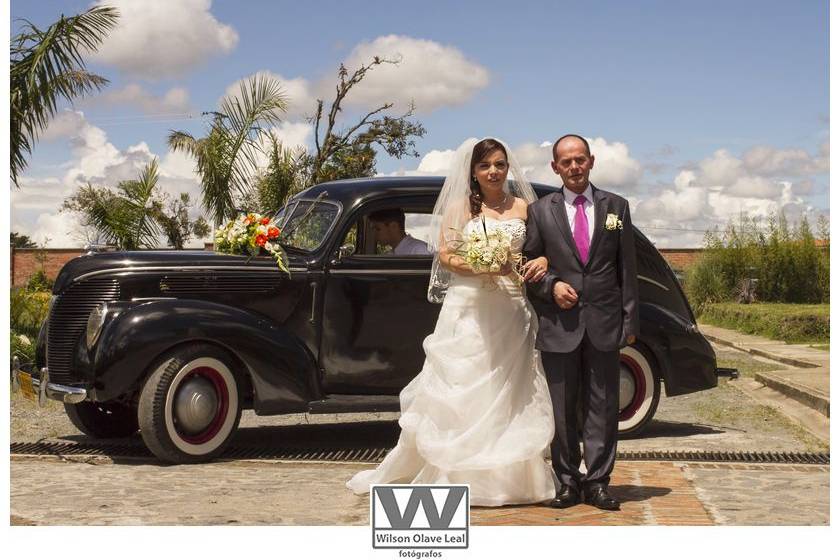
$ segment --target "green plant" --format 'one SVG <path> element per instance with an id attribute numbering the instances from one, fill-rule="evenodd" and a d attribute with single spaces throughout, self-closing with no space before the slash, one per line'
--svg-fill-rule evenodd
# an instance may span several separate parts
<path id="1" fill-rule="evenodd" d="M 83 56 L 96 51 L 108 33 L 116 24 L 119 12 L 113 7 L 95 7 L 73 17 L 62 17 L 43 31 L 24 19 L 23 31 L 10 40 L 10 148 L 11 156 L 10 173 L 12 181 L 17 185 L 19 175 L 27 165 L 27 155 L 31 153 L 38 135 L 45 130 L 56 111 L 58 99 L 64 99 L 72 102 L 74 98 L 100 90 L 109 80 L 86 71 Z"/>
<path id="2" fill-rule="evenodd" d="M 55 280 L 49 278 L 42 267 L 32 274 L 28 279 L 26 285 L 27 289 L 34 292 L 43 291 L 51 291 Z"/>
<path id="3" fill-rule="evenodd" d="M 197 172 L 201 178 L 203 204 L 217 225 L 228 219 L 235 217 L 237 210 L 234 203 L 235 195 L 247 196 L 250 181 L 257 167 L 258 156 L 263 153 L 262 143 L 265 138 L 265 129 L 280 122 L 280 113 L 286 110 L 286 99 L 279 80 L 263 75 L 256 75 L 241 83 L 239 94 L 226 96 L 221 101 L 219 111 L 212 113 L 212 119 L 207 136 L 199 139 L 184 131 L 172 131 L 167 139 L 171 149 L 185 152 L 195 159 Z"/>
<path id="4" fill-rule="evenodd" d="M 35 339 L 29 337 L 29 336 L 10 331 L 10 357 L 17 357 L 22 365 L 25 364 L 32 364 L 35 360 Z"/>
<path id="5" fill-rule="evenodd" d="M 49 308 L 49 303 L 51 295 L 49 292 L 31 290 L 26 288 L 11 289 L 10 296 L 10 326 L 12 331 L 25 335 L 31 338 L 37 337 L 41 324 L 46 320 Z"/>

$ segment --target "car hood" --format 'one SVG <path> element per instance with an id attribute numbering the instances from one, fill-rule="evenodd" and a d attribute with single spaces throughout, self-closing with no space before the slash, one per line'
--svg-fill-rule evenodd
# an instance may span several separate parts
<path id="1" fill-rule="evenodd" d="M 116 272 L 141 268 L 197 267 L 242 266 L 254 267 L 255 270 L 276 269 L 277 265 L 272 257 L 262 256 L 253 258 L 237 255 L 231 255 L 201 250 L 190 251 L 170 250 L 168 251 L 131 251 L 90 253 L 70 260 L 61 270 L 56 279 L 53 289 L 53 294 L 59 294 L 76 279 L 90 273 L 107 270 Z M 289 265 L 293 268 L 309 268 L 309 263 L 302 256 L 289 253 Z"/>

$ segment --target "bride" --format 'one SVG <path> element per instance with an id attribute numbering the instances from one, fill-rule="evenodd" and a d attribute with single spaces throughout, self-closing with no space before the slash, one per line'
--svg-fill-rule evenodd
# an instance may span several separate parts
<path id="1" fill-rule="evenodd" d="M 436 252 L 429 289 L 429 300 L 443 303 L 434 332 L 423 343 L 426 359 L 421 372 L 401 391 L 400 441 L 376 469 L 359 472 L 346 485 L 357 494 L 367 493 L 371 484 L 402 483 L 427 484 L 469 484 L 471 506 L 532 503 L 549 500 L 555 497 L 555 478 L 544 457 L 554 433 L 553 412 L 544 373 L 535 346 L 537 324 L 535 315 L 509 265 L 497 273 L 476 274 L 452 249 L 453 241 L 474 230 L 501 228 L 512 237 L 512 251 L 520 252 L 525 241 L 527 205 L 537 197 L 507 147 L 497 139 L 467 140 L 458 150 L 433 212 L 438 233 L 429 244 Z M 546 273 L 547 261 L 543 257 L 525 264 L 523 274 L 526 280 L 538 280 Z"/>

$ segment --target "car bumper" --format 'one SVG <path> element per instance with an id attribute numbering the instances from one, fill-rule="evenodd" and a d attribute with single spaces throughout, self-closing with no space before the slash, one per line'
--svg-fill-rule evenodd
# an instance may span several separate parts
<path id="1" fill-rule="evenodd" d="M 36 373 L 31 373 L 21 369 L 18 358 L 14 357 L 12 363 L 12 369 L 11 373 L 13 390 L 20 391 L 25 397 L 38 402 L 39 406 L 44 406 L 47 398 L 61 402 L 74 404 L 83 401 L 87 396 L 87 389 L 63 385 L 50 382 L 48 368 L 42 368 Z"/>

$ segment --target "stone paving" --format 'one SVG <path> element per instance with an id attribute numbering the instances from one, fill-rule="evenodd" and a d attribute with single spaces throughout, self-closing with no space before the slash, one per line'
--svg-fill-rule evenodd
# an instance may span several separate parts
<path id="1" fill-rule="evenodd" d="M 95 459 L 14 456 L 10 463 L 11 491 L 10 509 L 12 525 L 368 525 L 369 496 L 355 496 L 343 484 L 352 474 L 371 465 L 356 463 L 313 463 L 274 461 L 239 461 L 170 466 L 149 463 Z M 824 466 L 748 465 L 627 461 L 616 464 L 611 488 L 623 504 L 620 512 L 607 512 L 582 504 L 562 511 L 538 505 L 495 508 L 473 508 L 471 516 L 474 525 L 827 525 L 829 521 L 829 468 Z"/>

